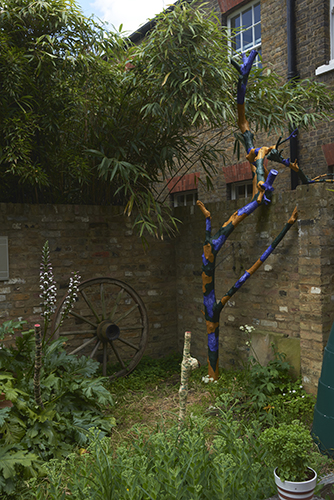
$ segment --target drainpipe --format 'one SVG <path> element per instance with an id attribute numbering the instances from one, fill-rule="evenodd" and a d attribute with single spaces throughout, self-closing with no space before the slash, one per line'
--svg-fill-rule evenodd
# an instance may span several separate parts
<path id="1" fill-rule="evenodd" d="M 287 44 L 288 66 L 288 75 L 287 77 L 288 81 L 298 78 L 299 75 L 297 71 L 296 55 L 295 16 L 295 0 L 287 0 Z M 293 162 L 298 158 L 298 136 L 290 139 L 290 161 Z M 298 184 L 298 175 L 296 171 L 291 170 L 291 190 L 295 190 Z"/>

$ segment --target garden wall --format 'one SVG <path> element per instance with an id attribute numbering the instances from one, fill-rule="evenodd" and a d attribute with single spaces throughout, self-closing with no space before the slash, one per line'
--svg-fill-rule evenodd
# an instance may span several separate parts
<path id="1" fill-rule="evenodd" d="M 1 204 L 0 217 L 0 235 L 9 237 L 9 281 L 0 283 L 0 316 L 1 320 L 21 318 L 28 321 L 30 328 L 35 323 L 40 321 L 39 272 L 42 246 L 48 239 L 55 278 L 60 288 L 58 295 L 59 299 L 65 294 L 71 271 L 79 271 L 82 281 L 96 277 L 107 276 L 124 281 L 134 288 L 144 301 L 149 314 L 149 344 L 146 353 L 155 357 L 163 356 L 176 349 L 177 335 L 175 291 L 176 287 L 174 256 L 175 240 L 149 240 L 149 250 L 145 251 L 141 241 L 132 231 L 132 221 L 123 215 L 121 207 L 102 207 L 98 206 Z"/>
<path id="2" fill-rule="evenodd" d="M 59 297 L 64 295 L 71 270 L 79 270 L 82 280 L 102 276 L 109 276 L 127 282 L 140 294 L 148 310 L 150 331 L 147 354 L 158 357 L 175 350 L 182 350 L 184 330 L 192 330 L 192 354 L 205 363 L 207 350 L 205 321 L 202 311 L 201 257 L 205 231 L 205 220 L 200 210 L 194 206 L 175 209 L 175 215 L 183 221 L 179 235 L 173 240 L 150 240 L 146 251 L 132 229 L 132 221 L 124 217 L 120 207 L 28 205 L 1 204 L 0 219 L 0 235 L 9 237 L 10 280 L 0 283 L 0 316 L 1 320 L 23 318 L 31 325 L 40 320 L 39 269 L 42 244 L 49 241 L 55 277 L 60 286 Z M 236 228 L 217 257 L 216 292 L 218 301 L 259 257 L 279 233 L 297 204 L 300 218 L 274 252 L 264 264 L 226 305 L 221 315 L 220 348 L 220 365 L 227 367 L 239 366 L 248 349 L 238 327 L 247 324 L 256 326 L 256 345 L 269 346 L 273 337 L 281 350 L 291 350 L 297 370 L 299 357 L 304 384 L 309 391 L 315 392 L 321 369 L 323 352 L 334 317 L 334 194 L 325 183 L 298 187 L 296 191 L 274 194 L 270 207 L 262 206 Z M 207 204 L 211 212 L 214 232 L 242 203 L 238 201 Z"/>
<path id="3" fill-rule="evenodd" d="M 245 340 L 242 336 L 239 327 L 246 324 L 255 326 L 258 333 L 270 344 L 271 333 L 278 339 L 287 339 L 284 350 L 291 349 L 296 356 L 296 343 L 300 351 L 300 363 L 304 384 L 309 391 L 315 392 L 321 369 L 323 352 L 334 317 L 334 195 L 325 183 L 306 186 L 298 186 L 297 190 L 274 195 L 270 207 L 262 206 L 236 228 L 217 257 L 216 280 L 216 296 L 219 301 L 248 267 L 252 266 L 281 230 L 292 212 L 294 205 L 298 205 L 299 219 L 275 251 L 262 266 L 232 298 L 222 311 L 220 327 L 220 365 L 231 367 L 240 365 L 246 349 Z M 178 330 L 180 349 L 184 330 L 189 329 L 193 333 L 192 354 L 204 362 L 206 355 L 206 335 L 205 320 L 202 312 L 201 265 L 200 256 L 205 235 L 205 220 L 200 210 L 194 207 L 177 208 L 176 215 L 183 221 L 176 247 L 178 307 Z M 241 204 L 241 200 L 206 205 L 212 216 L 213 234 Z M 276 344 L 282 345 L 282 340 Z"/>

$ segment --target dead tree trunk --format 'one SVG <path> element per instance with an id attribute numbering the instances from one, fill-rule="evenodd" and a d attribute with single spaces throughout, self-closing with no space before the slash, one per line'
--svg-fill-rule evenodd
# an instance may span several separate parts
<path id="1" fill-rule="evenodd" d="M 290 218 L 273 242 L 250 269 L 237 281 L 221 300 L 217 302 L 215 292 L 215 272 L 216 256 L 227 239 L 237 226 L 242 221 L 262 204 L 270 203 L 269 193 L 273 191 L 272 185 L 278 173 L 275 169 L 268 171 L 264 164 L 265 156 L 269 160 L 277 162 L 289 167 L 298 173 L 302 183 L 312 182 L 299 168 L 296 161 L 292 164 L 289 159 L 284 159 L 278 147 L 292 137 L 297 132 L 295 131 L 284 141 L 278 140 L 275 146 L 255 148 L 253 142 L 253 136 L 245 115 L 245 97 L 248 77 L 257 53 L 254 49 L 247 58 L 243 53 L 243 63 L 240 67 L 236 62 L 231 61 L 239 73 L 237 96 L 238 118 L 238 125 L 243 136 L 246 150 L 246 158 L 250 162 L 253 176 L 253 193 L 251 202 L 234 213 L 222 226 L 214 236 L 211 235 L 211 214 L 199 200 L 197 204 L 206 218 L 206 229 L 202 260 L 202 281 L 204 310 L 208 340 L 208 376 L 217 381 L 219 374 L 219 320 L 221 312 L 227 302 L 270 255 L 292 226 L 297 219 L 297 208 L 295 208 Z"/>

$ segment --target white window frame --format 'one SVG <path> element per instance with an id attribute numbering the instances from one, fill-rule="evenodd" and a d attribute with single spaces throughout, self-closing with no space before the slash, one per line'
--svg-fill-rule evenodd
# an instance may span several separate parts
<path id="1" fill-rule="evenodd" d="M 6 236 L 0 236 L 0 281 L 5 281 L 9 279 L 9 268 L 8 249 L 8 237 Z"/>
<path id="2" fill-rule="evenodd" d="M 173 204 L 174 208 L 182 206 L 189 206 L 196 205 L 198 191 L 196 190 L 190 190 L 188 191 L 182 191 L 174 193 L 173 194 Z M 192 199 L 190 203 L 187 204 L 187 196 L 190 196 L 188 195 L 192 195 Z M 183 204 L 180 199 L 182 195 L 184 197 Z"/>
<path id="3" fill-rule="evenodd" d="M 330 32 L 330 60 L 328 63 L 318 67 L 315 71 L 315 75 L 320 75 L 328 72 L 334 70 L 334 0 L 330 0 L 329 20 Z"/>
<path id="4" fill-rule="evenodd" d="M 230 188 L 231 190 L 230 192 L 231 198 L 229 199 L 234 200 L 241 199 L 245 199 L 252 196 L 253 188 L 253 184 L 251 178 L 250 180 L 246 180 L 238 182 L 234 182 L 230 184 Z M 237 189 L 239 186 L 243 186 L 244 185 L 245 187 L 245 197 L 239 198 L 237 193 Z"/>
<path id="5" fill-rule="evenodd" d="M 233 11 L 227 18 L 227 26 L 230 34 L 232 33 L 231 20 L 238 15 L 240 15 L 251 7 L 252 9 L 252 20 L 253 40 L 255 40 L 254 25 L 255 27 L 254 17 L 254 6 L 260 4 L 260 10 L 261 8 L 261 2 L 258 0 L 253 0 L 237 10 Z M 261 49 L 262 35 L 262 29 L 261 31 L 261 42 L 253 45 L 247 49 L 247 52 L 254 49 L 257 50 Z M 258 55 L 255 61 L 255 65 L 257 68 L 260 64 L 260 60 Z M 243 37 L 243 30 L 241 25 L 240 33 L 241 41 L 242 43 Z M 237 54 L 242 52 L 242 48 L 236 50 Z M 229 43 L 230 49 L 232 54 L 232 45 L 230 41 Z M 262 22 L 261 15 L 260 15 L 260 26 Z M 241 47 L 243 46 L 241 42 Z M 334 0 L 330 0 L 333 1 L 334 3 Z"/>

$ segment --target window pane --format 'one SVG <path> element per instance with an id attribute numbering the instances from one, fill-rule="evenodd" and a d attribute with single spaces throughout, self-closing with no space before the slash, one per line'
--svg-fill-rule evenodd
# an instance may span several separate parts
<path id="1" fill-rule="evenodd" d="M 231 20 L 231 28 L 233 29 L 240 28 L 240 15 L 238 15 L 234 17 Z"/>
<path id="2" fill-rule="evenodd" d="M 260 22 L 260 3 L 256 5 L 254 7 L 254 24 Z"/>
<path id="3" fill-rule="evenodd" d="M 236 52 L 248 52 L 256 46 L 260 47 L 261 41 L 261 6 L 259 0 L 256 0 L 247 5 L 249 6 L 238 13 L 230 17 L 229 20 L 232 32 L 231 34 L 233 38 L 231 43 L 232 49 Z M 259 67 L 259 62 L 257 58 L 256 62 L 256 66 Z M 240 30 L 240 33 L 237 31 Z"/>
<path id="4" fill-rule="evenodd" d="M 235 36 L 232 41 L 232 46 L 235 51 L 236 51 L 240 50 L 241 46 L 241 38 L 240 34 L 239 34 Z"/>
<path id="5" fill-rule="evenodd" d="M 186 204 L 187 206 L 195 204 L 194 203 L 194 196 L 192 192 L 191 194 L 187 194 L 186 197 Z"/>
<path id="6" fill-rule="evenodd" d="M 255 45 L 260 43 L 261 41 L 261 24 L 256 24 L 254 28 L 255 34 Z"/>
<path id="7" fill-rule="evenodd" d="M 252 9 L 250 8 L 242 13 L 242 27 L 245 28 L 246 28 L 252 25 Z"/>
<path id="8" fill-rule="evenodd" d="M 183 195 L 179 195 L 178 197 L 177 195 L 177 206 L 181 206 L 184 205 L 184 197 Z"/>
<path id="9" fill-rule="evenodd" d="M 253 41 L 253 37 L 252 28 L 251 28 L 243 32 L 243 50 L 246 50 L 250 48 L 254 45 Z"/>
<path id="10" fill-rule="evenodd" d="M 252 194 L 252 183 L 248 183 L 247 185 L 246 183 L 246 197 L 250 197 Z"/>
<path id="11" fill-rule="evenodd" d="M 244 198 L 245 196 L 245 185 L 242 185 L 238 186 L 238 198 Z"/>

